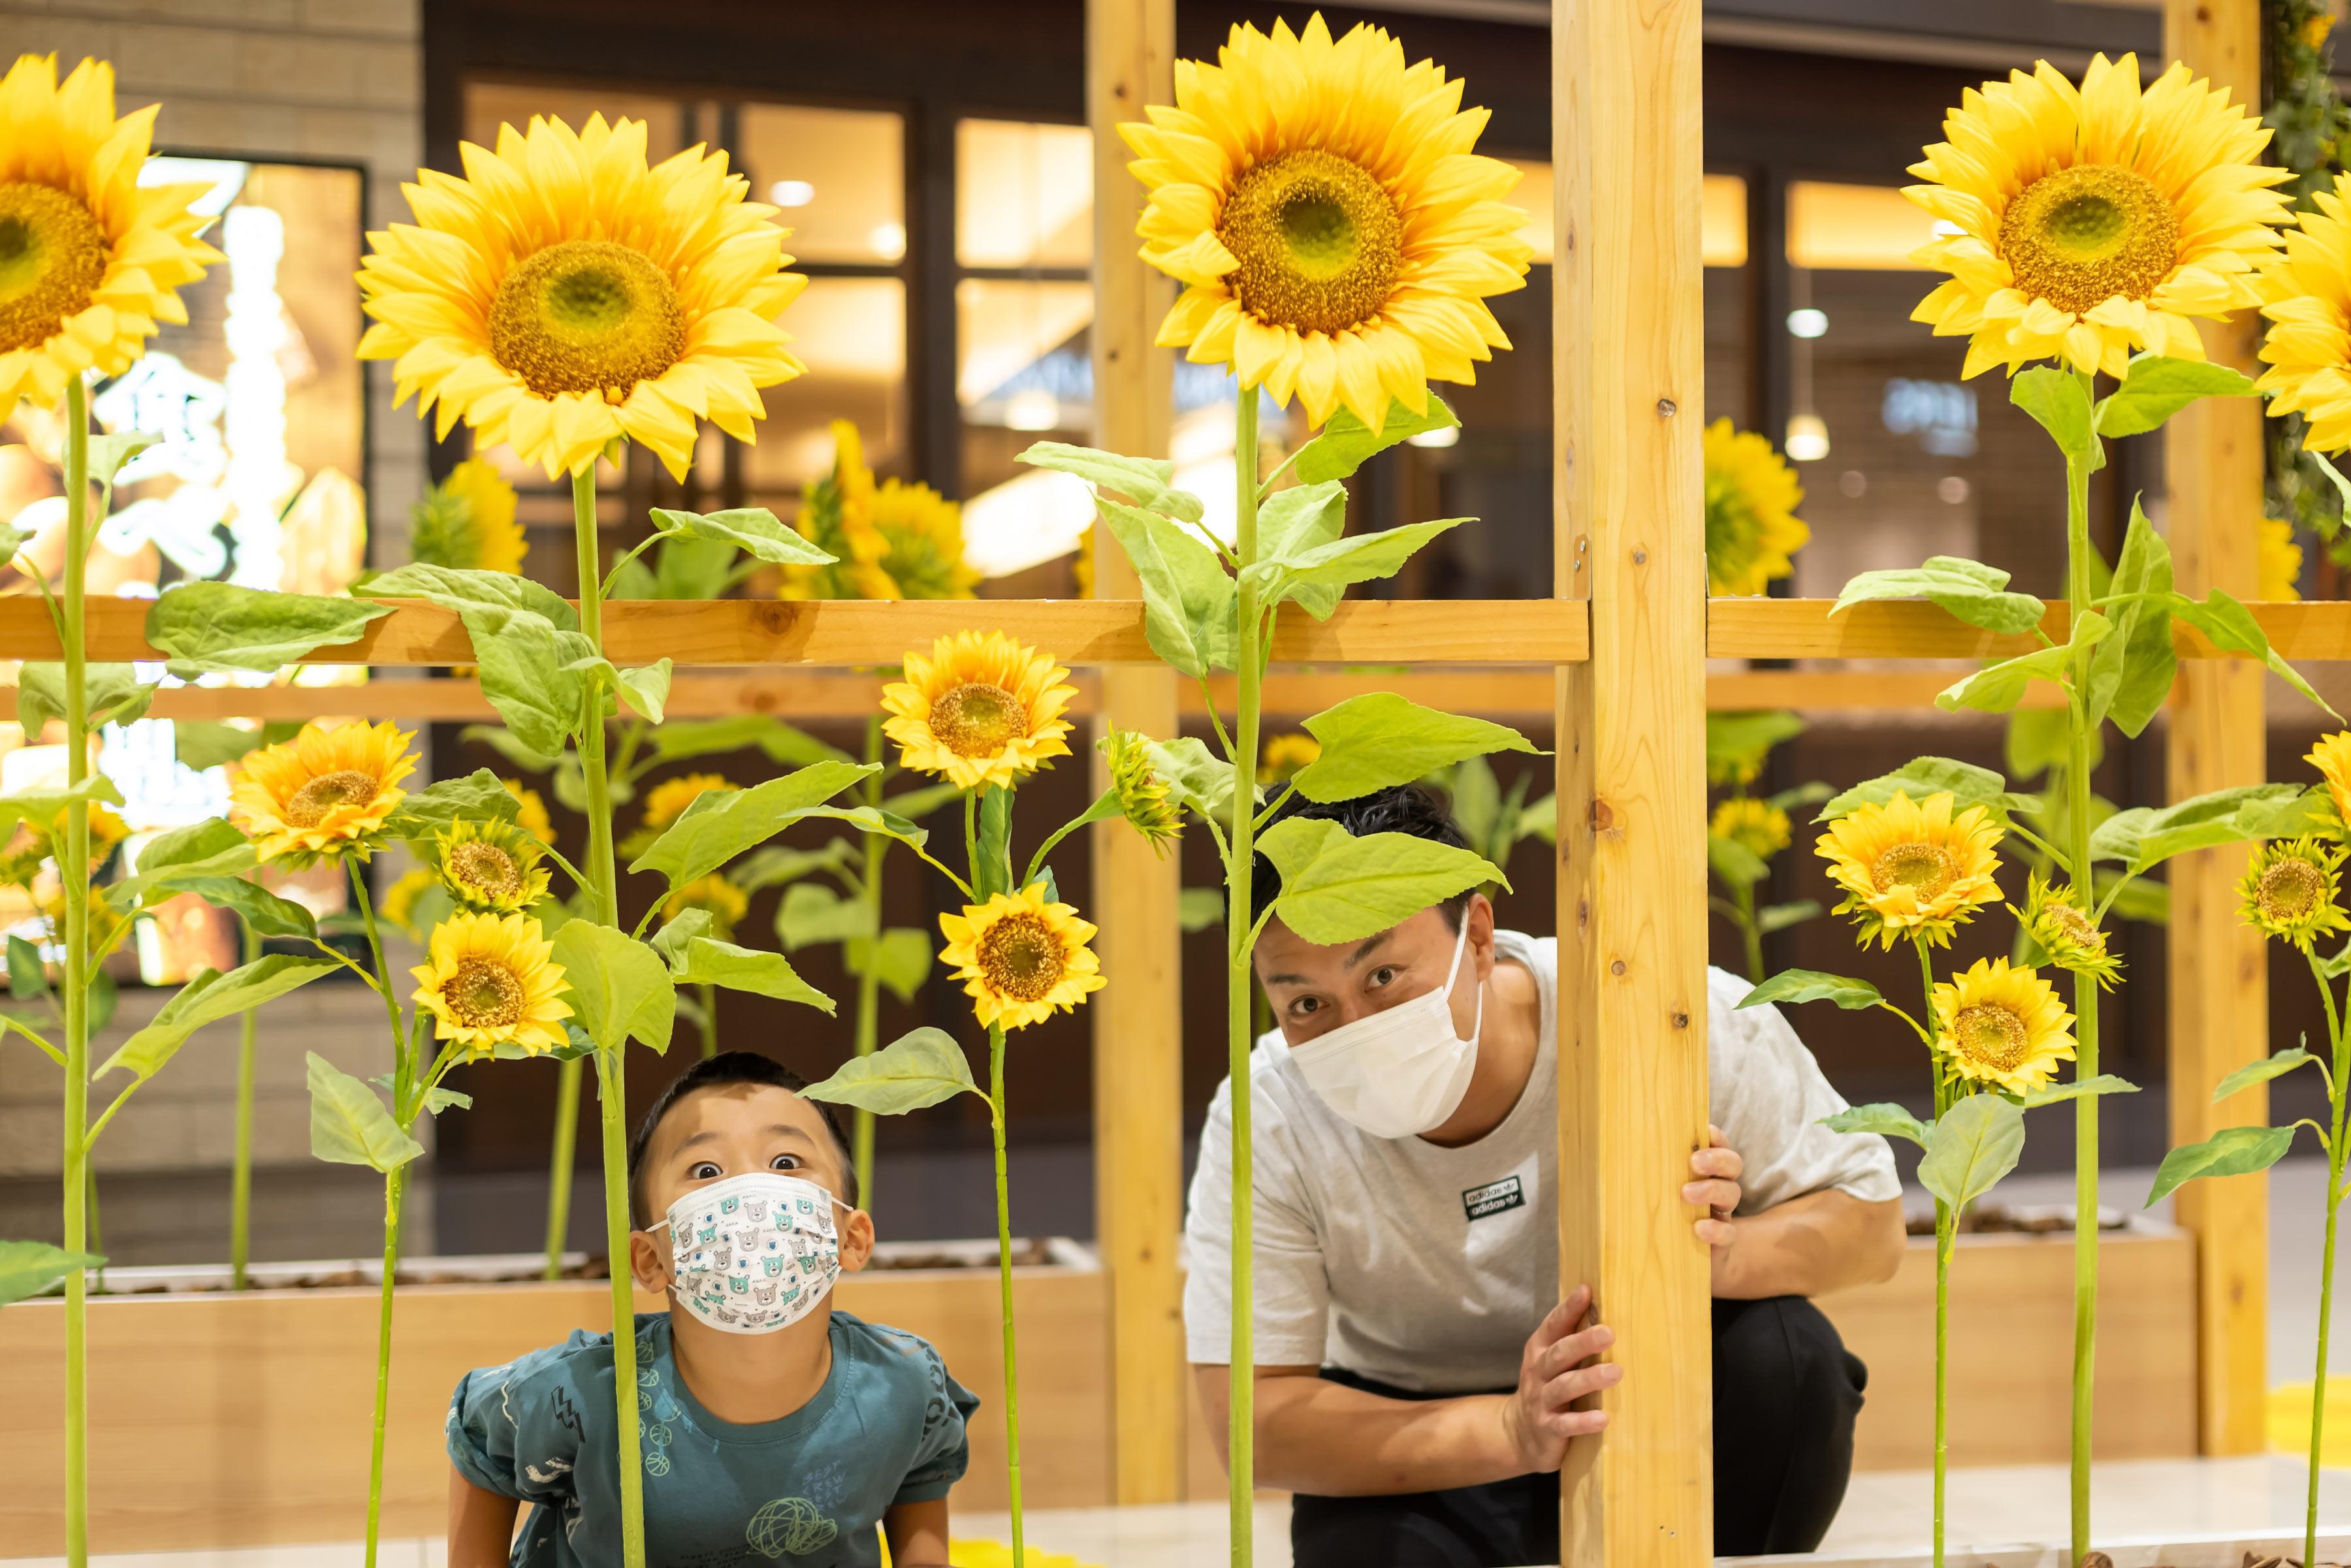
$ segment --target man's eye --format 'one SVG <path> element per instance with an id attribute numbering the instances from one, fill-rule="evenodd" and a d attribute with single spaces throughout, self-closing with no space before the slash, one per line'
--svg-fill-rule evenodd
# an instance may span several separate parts
<path id="1" fill-rule="evenodd" d="M 1322 1005 L 1320 998 L 1309 996 L 1297 998 L 1291 1003 L 1291 1011 L 1298 1016 L 1308 1016 L 1321 1010 Z"/>
<path id="2" fill-rule="evenodd" d="M 689 1172 L 690 1180 L 706 1180 L 715 1179 L 723 1174 L 720 1166 L 713 1162 L 704 1161 L 695 1163 Z"/>
<path id="3" fill-rule="evenodd" d="M 1369 977 L 1368 984 L 1371 988 L 1377 988 L 1392 983 L 1397 972 L 1395 966 L 1384 966 L 1375 969 Z"/>

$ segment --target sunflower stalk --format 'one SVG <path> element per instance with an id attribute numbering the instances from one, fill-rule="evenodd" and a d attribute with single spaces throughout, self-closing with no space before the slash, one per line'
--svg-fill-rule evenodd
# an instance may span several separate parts
<path id="1" fill-rule="evenodd" d="M 62 1151 L 64 1249 L 70 1254 L 85 1254 L 89 1247 L 88 1089 L 89 1075 L 88 876 L 89 830 L 89 802 L 78 791 L 89 777 L 89 714 L 85 625 L 85 556 L 90 546 L 88 390 L 78 373 L 68 380 L 65 481 L 68 514 L 62 604 L 53 601 L 64 663 L 66 748 L 68 786 L 75 789 L 66 807 L 66 848 L 59 868 L 63 902 L 65 1071 Z M 82 1568 L 88 1558 L 88 1450 L 86 1277 L 78 1261 L 65 1273 L 65 1454 L 67 1561 L 70 1568 Z"/>
<path id="2" fill-rule="evenodd" d="M 232 1179 L 231 1249 L 232 1289 L 246 1290 L 250 1247 L 251 1183 L 255 1103 L 257 1009 L 246 1009 L 240 1017 Z M 243 963 L 251 965 L 262 956 L 261 937 L 248 920 L 238 917 Z"/>
<path id="3" fill-rule="evenodd" d="M 1007 1030 L 999 1024 L 989 1027 L 991 1126 L 998 1232 L 1008 1469 L 1008 1498 L 1014 1568 L 1025 1568 L 1025 1536 L 1015 1322 L 1013 1308 L 1012 1250 L 1009 1219 L 1006 1130 L 1007 1108 L 1004 1070 Z"/>
<path id="4" fill-rule="evenodd" d="M 2339 1212 L 2345 1191 L 2346 1110 L 2351 1103 L 2351 1036 L 2346 1036 L 2325 966 L 2307 950 L 2305 956 L 2325 1005 L 2329 1034 L 2331 1132 L 2328 1141 L 2327 1208 L 2320 1279 L 2319 1313 L 2313 1383 L 2304 1563 L 2315 1564 L 2321 1470 L 2331 1330 L 2331 1316 Z"/>
<path id="5" fill-rule="evenodd" d="M 2074 1348 L 2073 1370 L 2070 1491 L 2071 1561 L 2079 1563 L 2091 1551 L 2091 1461 L 2099 1237 L 2098 1146 L 2100 1096 L 2087 1093 L 2075 1101 L 2075 1170 Z M 2068 685 L 2066 868 L 2070 883 L 2086 889 L 2090 872 L 2092 747 L 2096 731 L 2086 706 L 2094 646 L 2075 638 Z M 2088 529 L 2087 486 L 2099 440 L 2093 434 L 2088 454 L 2066 453 L 2068 590 L 2072 625 L 2092 612 L 2093 556 Z M 2086 1082 L 2098 1076 L 2098 980 L 2094 975 L 2077 970 L 2074 976 L 2076 1080 Z M 2095 406 L 2092 374 L 2077 371 L 2085 398 Z"/>
<path id="6" fill-rule="evenodd" d="M 1948 1463 L 1949 1364 L 1949 1279 L 1958 1214 L 1939 1196 L 1935 1199 L 1936 1261 L 1933 1496 L 1932 1500 L 1932 1558 L 1934 1568 L 1944 1568 Z M 1932 1030 L 1936 1018 L 1935 985 L 1930 942 L 1923 936 L 1913 939 L 1920 967 L 1922 986 L 1922 1018 Z M 1949 1107 L 1952 1082 L 1933 1052 L 1931 1038 L 1928 1042 L 1934 1110 L 1938 1122 Z"/>
<path id="7" fill-rule="evenodd" d="M 866 965 L 859 975 L 853 1049 L 857 1058 L 870 1057 L 877 1048 L 880 997 L 883 864 L 889 840 L 883 834 L 871 832 L 862 835 L 862 862 L 858 893 L 867 910 L 866 930 L 870 933 Z M 873 1162 L 876 1130 L 874 1113 L 860 1106 L 854 1110 L 852 1121 L 852 1165 L 860 1202 L 871 1213 L 874 1200 Z M 863 783 L 864 804 L 878 810 L 882 806 L 883 737 L 880 712 L 867 716 L 862 760 L 875 769 Z"/>
<path id="8" fill-rule="evenodd" d="M 1227 841 L 1228 1039 L 1232 1113 L 1231 1312 L 1228 1407 L 1229 1547 L 1232 1568 L 1249 1568 L 1253 1559 L 1253 1159 L 1249 1079 L 1253 985 L 1249 954 L 1255 934 L 1251 901 L 1256 821 L 1255 794 L 1263 665 L 1258 589 L 1249 570 L 1258 556 L 1259 392 L 1244 386 L 1236 402 L 1236 544 L 1238 591 L 1237 695 L 1232 751 L 1232 812 Z"/>
<path id="9" fill-rule="evenodd" d="M 365 1568 L 374 1568 L 379 1549 L 394 1293 L 406 1167 L 402 1165 L 386 1172 L 381 1281 L 380 1284 L 379 1334 L 365 1538 Z M 403 1024 L 362 862 L 355 856 L 348 862 L 348 873 L 360 911 L 373 967 L 373 982 L 387 1009 L 393 1056 L 392 1097 L 395 1122 L 407 1133 L 415 1118 L 409 1110 L 414 1065 L 410 1040 Z"/>

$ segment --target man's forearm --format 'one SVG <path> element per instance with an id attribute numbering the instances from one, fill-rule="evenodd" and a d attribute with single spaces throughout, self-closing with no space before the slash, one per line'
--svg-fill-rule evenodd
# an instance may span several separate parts
<path id="1" fill-rule="evenodd" d="M 1255 1458 L 1259 1483 L 1316 1496 L 1387 1495 L 1483 1484 L 1523 1473 L 1503 1426 L 1508 1396 L 1488 1394 L 1415 1402 L 1384 1397 L 1309 1375 L 1260 1375 L 1256 1384 Z M 1219 1436 L 1225 1430 L 1221 1412 L 1212 1411 Z"/>
<path id="2" fill-rule="evenodd" d="M 1722 1256 L 1712 1291 L 1718 1298 L 1751 1300 L 1785 1295 L 1814 1297 L 1891 1278 L 1899 1264 L 1905 1239 L 1899 1200 L 1871 1204 L 1834 1189 L 1805 1195 L 1756 1215 L 1737 1218 L 1737 1240 Z"/>

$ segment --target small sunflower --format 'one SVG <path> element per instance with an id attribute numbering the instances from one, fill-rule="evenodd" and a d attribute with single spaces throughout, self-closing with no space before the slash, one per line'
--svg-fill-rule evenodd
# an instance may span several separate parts
<path id="1" fill-rule="evenodd" d="M 0 850 L 0 884 L 30 887 L 46 864 L 54 859 L 67 834 L 66 813 L 61 810 L 47 823 L 37 823 L 30 819 L 21 820 Z M 95 877 L 128 835 L 128 828 L 120 817 L 101 803 L 92 803 L 89 810 L 89 861 L 87 875 Z"/>
<path id="2" fill-rule="evenodd" d="M 2290 602 L 2301 600 L 2298 584 L 2304 550 L 2295 540 L 2293 524 L 2284 519 L 2265 517 L 2259 524 L 2257 597 L 2262 601 Z"/>
<path id="3" fill-rule="evenodd" d="M 2284 235 L 2284 255 L 2272 259 L 2263 270 L 2263 314 L 2270 321 L 2258 354 L 2267 366 L 2255 387 L 2268 396 L 2268 412 L 2275 416 L 2299 413 L 2306 422 L 2303 445 L 2313 452 L 2340 452 L 2351 444 L 2351 174 L 2336 174 L 2331 187 L 2313 193 L 2315 210 L 2299 213 L 2297 227 Z"/>
<path id="4" fill-rule="evenodd" d="M 729 792 L 741 787 L 717 774 L 694 773 L 665 780 L 648 790 L 643 815 L 645 825 L 661 830 L 674 823 L 694 802 L 710 791 Z"/>
<path id="5" fill-rule="evenodd" d="M 102 897 L 91 897 L 85 902 L 89 964 L 93 967 L 107 957 L 131 931 L 131 919 Z M 38 901 L 39 909 L 54 937 L 62 942 L 67 913 L 61 887 L 52 883 Z"/>
<path id="6" fill-rule="evenodd" d="M 1767 861 L 1789 846 L 1793 833 L 1788 813 L 1761 800 L 1745 797 L 1735 797 L 1720 801 L 1709 821 L 1709 833 L 1741 845 L 1761 860 Z"/>
<path id="7" fill-rule="evenodd" d="M 1863 806 L 1833 822 L 1818 841 L 1818 854 L 1830 862 L 1830 878 L 1847 894 L 1835 913 L 1855 915 L 1862 945 L 1875 938 L 1887 948 L 1899 937 L 1917 936 L 1936 945 L 1947 945 L 1956 925 L 1972 917 L 1976 908 L 2001 898 L 1993 875 L 2000 863 L 1993 851 L 2001 831 L 1980 805 L 1954 814 L 1953 795 L 1941 791 L 1915 803 L 1905 791 L 1897 791 L 1886 803 Z"/>
<path id="8" fill-rule="evenodd" d="M 1286 783 L 1305 768 L 1321 758 L 1322 744 L 1311 735 L 1301 732 L 1290 732 L 1267 737 L 1260 748 L 1258 780 L 1261 786 Z"/>
<path id="9" fill-rule="evenodd" d="M 1470 152 L 1489 116 L 1484 110 L 1459 110 L 1463 84 L 1426 60 L 1408 67 L 1400 43 L 1383 29 L 1360 25 L 1334 42 L 1319 14 L 1298 32 L 1278 20 L 1270 34 L 1236 25 L 1215 63 L 1176 61 L 1176 107 L 1148 106 L 1149 122 L 1120 125 L 1150 203 L 1137 228 L 1144 260 L 1186 286 L 1157 333 L 1159 346 L 1186 345 L 1192 363 L 1229 363 L 1243 392 L 1262 386 L 1284 407 L 1295 394 L 1314 425 L 1343 405 L 1374 432 L 1383 428 L 1391 401 L 1423 413 L 1430 380 L 1473 383 L 1475 364 L 1510 346 L 1484 298 L 1521 287 L 1533 251 L 1520 235 L 1528 216 L 1503 200 L 1520 177 L 1510 164 Z"/>
<path id="10" fill-rule="evenodd" d="M 667 897 L 662 907 L 662 917 L 665 923 L 690 910 L 703 910 L 711 915 L 711 937 L 730 941 L 736 928 L 748 912 L 749 895 L 741 886 L 720 873 L 711 873 L 682 886 Z"/>
<path id="11" fill-rule="evenodd" d="M 416 766 L 417 758 L 407 749 L 413 737 L 389 722 L 371 726 L 357 723 L 329 727 L 313 720 L 292 739 L 252 753 L 241 761 L 231 790 L 233 820 L 254 840 L 263 861 L 284 859 L 296 867 L 347 852 L 365 859 L 373 848 L 373 837 L 405 794 L 398 785 Z"/>
<path id="12" fill-rule="evenodd" d="M 2079 904 L 2073 886 L 2053 886 L 2035 873 L 2029 877 L 2027 904 L 2022 909 L 2008 907 L 2052 965 L 2066 971 L 2091 976 L 2102 989 L 2112 984 L 2122 966 L 2112 951 L 2107 936 Z"/>
<path id="13" fill-rule="evenodd" d="M 419 868 L 405 873 L 386 890 L 378 904 L 377 912 L 381 918 L 414 939 L 422 940 L 423 935 L 416 918 L 421 900 L 441 882 L 434 872 Z"/>
<path id="14" fill-rule="evenodd" d="M 975 1001 L 977 1018 L 984 1026 L 1016 1029 L 1044 1019 L 1057 1008 L 1069 1011 L 1104 985 L 1097 958 L 1088 946 L 1097 927 L 1078 917 L 1072 905 L 1047 901 L 1045 883 L 1040 880 L 1014 894 L 996 894 L 986 904 L 940 916 L 947 945 L 941 956 Z"/>
<path id="15" fill-rule="evenodd" d="M 474 431 L 477 449 L 504 444 L 552 478 L 586 468 L 616 439 L 636 440 L 658 455 L 674 478 L 684 478 L 702 418 L 747 444 L 766 409 L 758 392 L 804 373 L 777 320 L 807 284 L 789 266 L 771 206 L 747 201 L 748 182 L 698 145 L 649 168 L 645 123 L 597 115 L 577 132 L 559 120 L 534 117 L 525 133 L 501 125 L 496 150 L 461 144 L 465 178 L 427 169 L 404 191 L 417 222 L 372 234 L 359 279 L 371 325 L 357 351 L 362 360 L 393 360 L 398 401 L 413 394 L 444 437 L 461 420 Z"/>
<path id="16" fill-rule="evenodd" d="M 875 475 L 863 462 L 862 439 L 853 422 L 835 419 L 831 425 L 836 453 L 831 474 L 808 486 L 796 523 L 798 533 L 835 558 L 831 563 L 816 566 L 789 566 L 784 569 L 783 597 L 802 600 L 895 600 L 905 596 L 883 563 L 890 552 L 890 542 L 874 523 Z"/>
<path id="17" fill-rule="evenodd" d="M 459 908 L 502 914 L 526 911 L 547 896 L 550 873 L 540 864 L 544 848 L 518 824 L 458 821 L 435 839 L 435 857 L 440 881 Z"/>
<path id="18" fill-rule="evenodd" d="M 541 797 L 533 789 L 509 778 L 501 781 L 507 790 L 517 801 L 517 824 L 545 846 L 553 847 L 554 836 L 550 818 Z"/>
<path id="19" fill-rule="evenodd" d="M 2120 376 L 2135 349 L 2200 361 L 2206 355 L 2193 322 L 2262 303 L 2255 267 L 2279 246 L 2276 226 L 2288 221 L 2285 196 L 2272 188 L 2294 177 L 2258 160 L 2272 133 L 2180 63 L 2142 91 L 2137 57 L 2094 57 L 2079 88 L 2046 62 L 1968 92 L 1911 172 L 1930 183 L 1904 192 L 1948 227 L 1911 259 L 1950 275 L 1912 313 L 1941 336 L 1970 336 L 1962 376 L 2051 358 L 2080 371 Z"/>
<path id="20" fill-rule="evenodd" d="M 1181 811 L 1170 799 L 1169 785 L 1155 771 L 1147 737 L 1113 728 L 1101 744 L 1120 809 L 1127 822 L 1161 853 L 1179 837 L 1182 828 Z"/>
<path id="21" fill-rule="evenodd" d="M 2351 731 L 2341 731 L 2321 739 L 2305 758 L 2321 774 L 2328 789 L 2338 816 L 2347 830 L 2351 830 Z"/>
<path id="22" fill-rule="evenodd" d="M 1077 693 L 1065 682 L 1069 670 L 1001 633 L 966 632 L 937 639 L 930 657 L 910 651 L 904 658 L 905 680 L 884 687 L 885 733 L 901 746 L 904 767 L 943 776 L 961 789 L 1009 788 L 1049 758 L 1071 754 L 1063 738 L 1073 727 L 1061 716 Z"/>
<path id="23" fill-rule="evenodd" d="M 465 459 L 414 508 L 410 546 L 412 559 L 417 562 L 454 569 L 518 573 L 528 551 L 527 537 L 517 518 L 517 493 L 489 462 L 479 457 Z"/>
<path id="24" fill-rule="evenodd" d="M 2338 903 L 2338 871 L 2346 852 L 2311 837 L 2268 841 L 2257 854 L 2240 885 L 2242 919 L 2266 934 L 2289 943 L 2306 953 L 2320 936 L 2351 928 Z"/>
<path id="25" fill-rule="evenodd" d="M 551 962 L 552 948 L 538 921 L 525 915 L 459 912 L 434 929 L 429 946 L 429 962 L 411 969 L 420 987 L 411 998 L 433 1015 L 436 1040 L 457 1042 L 476 1057 L 506 1043 L 535 1054 L 558 1049 L 567 1041 L 562 1021 L 574 1011 L 561 998 L 566 988 L 564 967 Z"/>
<path id="26" fill-rule="evenodd" d="M 115 119 L 113 68 L 86 58 L 59 84 L 55 57 L 26 54 L 0 79 L 0 424 L 6 423 L 20 399 L 44 409 L 55 406 L 77 376 L 116 377 L 141 355 L 161 323 L 185 324 L 188 315 L 175 290 L 200 279 L 223 256 L 196 237 L 210 219 L 188 210 L 205 184 L 141 185 L 155 107 Z"/>
<path id="27" fill-rule="evenodd" d="M 1989 1085 L 2021 1095 L 2043 1087 L 2053 1078 L 2059 1062 L 2075 1059 L 2074 1044 L 2069 1031 L 2074 1020 L 2053 987 L 2030 967 L 2011 967 L 2006 958 L 1980 959 L 1949 983 L 1938 983 L 1932 988 L 1937 1044 L 1949 1077 Z"/>
<path id="28" fill-rule="evenodd" d="M 1761 595 L 1771 580 L 1792 575 L 1792 554 L 1809 541 L 1809 528 L 1793 514 L 1804 497 L 1794 470 L 1761 434 L 1738 432 L 1727 416 L 1709 423 L 1704 433 L 1705 539 L 1709 592 L 1719 595 Z"/>

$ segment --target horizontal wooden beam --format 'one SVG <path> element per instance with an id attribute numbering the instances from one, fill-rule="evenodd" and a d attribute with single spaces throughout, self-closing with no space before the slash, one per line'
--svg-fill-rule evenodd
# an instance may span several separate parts
<path id="1" fill-rule="evenodd" d="M 1778 658 L 1997 659 L 2031 652 L 2041 644 L 2029 635 L 1997 635 L 1965 624 L 1933 604 L 1914 601 L 1869 602 L 1833 615 L 1834 601 L 1818 599 L 1720 598 L 1708 601 L 1708 651 L 1709 658 Z M 2351 660 L 2351 601 L 2259 602 L 2247 605 L 2275 649 L 2289 660 L 2319 662 Z M 2182 658 L 2220 657 L 2199 635 L 2180 627 L 2174 638 Z M 2041 627 L 2053 641 L 2064 641 L 2070 621 L 2066 606 L 2052 603 Z"/>

